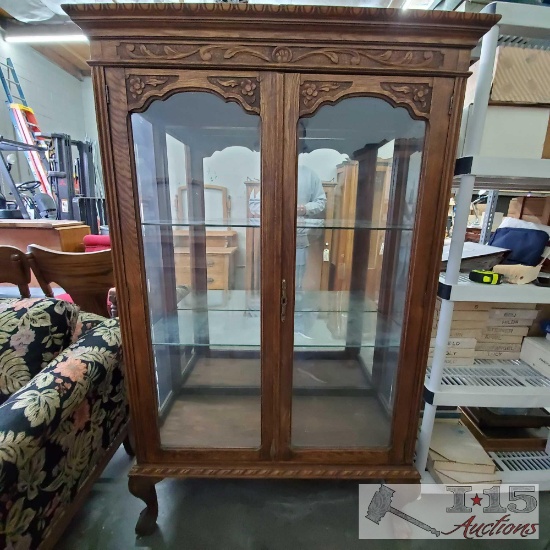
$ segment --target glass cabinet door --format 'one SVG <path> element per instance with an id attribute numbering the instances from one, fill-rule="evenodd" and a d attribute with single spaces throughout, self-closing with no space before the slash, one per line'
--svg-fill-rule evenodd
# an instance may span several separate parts
<path id="1" fill-rule="evenodd" d="M 392 410 L 404 314 L 411 246 L 426 122 L 413 119 L 405 108 L 394 107 L 383 99 L 372 97 L 352 97 L 319 108 L 310 116 L 300 117 L 297 127 L 297 194 L 294 335 L 291 445 L 295 448 L 341 448 L 352 449 L 387 447 L 391 442 Z"/>
<path id="2" fill-rule="evenodd" d="M 246 111 L 240 104 L 227 102 L 217 95 L 206 91 L 186 91 L 176 93 L 164 101 L 153 101 L 144 112 L 131 115 L 149 310 L 159 409 L 160 444 L 166 448 L 258 448 L 261 442 L 260 293 L 261 278 L 260 269 L 260 116 Z"/>

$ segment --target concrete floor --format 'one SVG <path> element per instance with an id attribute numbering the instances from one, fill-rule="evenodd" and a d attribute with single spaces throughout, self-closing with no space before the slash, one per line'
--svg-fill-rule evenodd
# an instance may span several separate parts
<path id="1" fill-rule="evenodd" d="M 229 480 L 165 480 L 157 485 L 159 500 L 159 528 L 153 536 L 137 539 L 134 533 L 135 524 L 143 503 L 128 493 L 126 475 L 132 462 L 121 448 L 97 482 L 84 506 L 73 520 L 56 550 L 124 550 L 128 549 L 169 550 L 329 550 L 381 549 L 434 550 L 441 547 L 442 541 L 414 540 L 376 541 L 358 540 L 358 491 L 357 482 Z M 540 508 L 541 538 L 537 541 L 520 541 L 521 550 L 550 549 L 550 523 L 545 523 L 550 511 L 550 493 L 542 495 Z M 475 541 L 475 549 L 517 550 L 518 541 Z M 469 543 L 465 541 L 444 541 L 445 549 L 464 549 Z"/>

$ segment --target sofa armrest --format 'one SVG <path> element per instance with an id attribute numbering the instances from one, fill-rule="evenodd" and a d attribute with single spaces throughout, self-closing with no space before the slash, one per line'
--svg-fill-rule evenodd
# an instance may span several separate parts
<path id="1" fill-rule="evenodd" d="M 4 403 L 0 406 L 0 493 L 9 483 L 14 481 L 13 476 L 34 453 L 39 450 L 44 440 L 53 434 L 60 424 L 72 414 L 88 395 L 104 381 L 122 361 L 118 320 L 112 319 L 107 321 L 87 332 L 78 340 L 61 353 L 24 387 L 15 393 Z"/>

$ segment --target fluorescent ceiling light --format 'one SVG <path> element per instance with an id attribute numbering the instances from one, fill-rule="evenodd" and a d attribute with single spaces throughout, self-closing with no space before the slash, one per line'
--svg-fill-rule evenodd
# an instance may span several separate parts
<path id="1" fill-rule="evenodd" d="M 45 43 L 68 42 L 88 42 L 88 38 L 82 34 L 61 34 L 57 35 L 17 35 L 13 36 L 6 35 L 5 38 L 6 42 L 15 43 Z"/>
<path id="2" fill-rule="evenodd" d="M 6 21 L 3 25 L 5 33 L 4 38 L 6 42 L 17 43 L 47 43 L 70 42 L 88 42 L 87 38 L 79 27 L 72 22 L 68 22 L 48 24 L 25 24 Z"/>

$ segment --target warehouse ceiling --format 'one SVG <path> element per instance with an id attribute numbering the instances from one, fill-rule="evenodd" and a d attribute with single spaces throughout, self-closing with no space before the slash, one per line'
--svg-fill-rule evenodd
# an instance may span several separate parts
<path id="1" fill-rule="evenodd" d="M 45 30 L 66 28 L 66 25 L 72 25 L 61 8 L 61 4 L 92 3 L 124 3 L 119 0 L 104 0 L 100 2 L 92 2 L 85 0 L 0 0 L 0 18 L 2 22 L 2 26 L 6 32 L 12 30 L 20 31 L 24 26 L 25 34 L 43 34 Z M 87 43 L 49 43 L 32 44 L 33 48 L 70 74 L 79 79 L 90 75 L 90 69 L 85 61 L 89 58 L 89 47 Z M 346 5 L 358 7 L 383 7 L 421 9 L 427 9 L 433 0 L 257 0 L 249 0 L 249 4 L 275 4 Z M 174 3 L 174 0 L 157 0 L 158 3 Z M 215 0 L 205 0 L 205 2 L 214 4 Z M 145 3 L 152 3 L 151 0 L 139 0 Z M 57 30 L 61 35 L 64 31 Z M 182 0 L 186 3 L 191 0 Z"/>
<path id="2" fill-rule="evenodd" d="M 0 8 L 6 11 L 14 18 L 23 22 L 41 22 L 66 17 L 60 6 L 64 4 L 89 3 L 98 3 L 84 0 L 0 0 Z M 431 0 L 282 0 L 249 0 L 249 3 L 278 4 L 310 4 L 333 5 L 347 5 L 359 7 L 401 7 L 425 9 L 431 4 Z M 104 0 L 100 3 L 124 3 L 116 0 Z M 158 3 L 174 3 L 174 0 L 157 0 Z M 151 3 L 151 0 L 139 0 L 145 3 Z M 211 4 L 215 0 L 206 0 Z"/>

